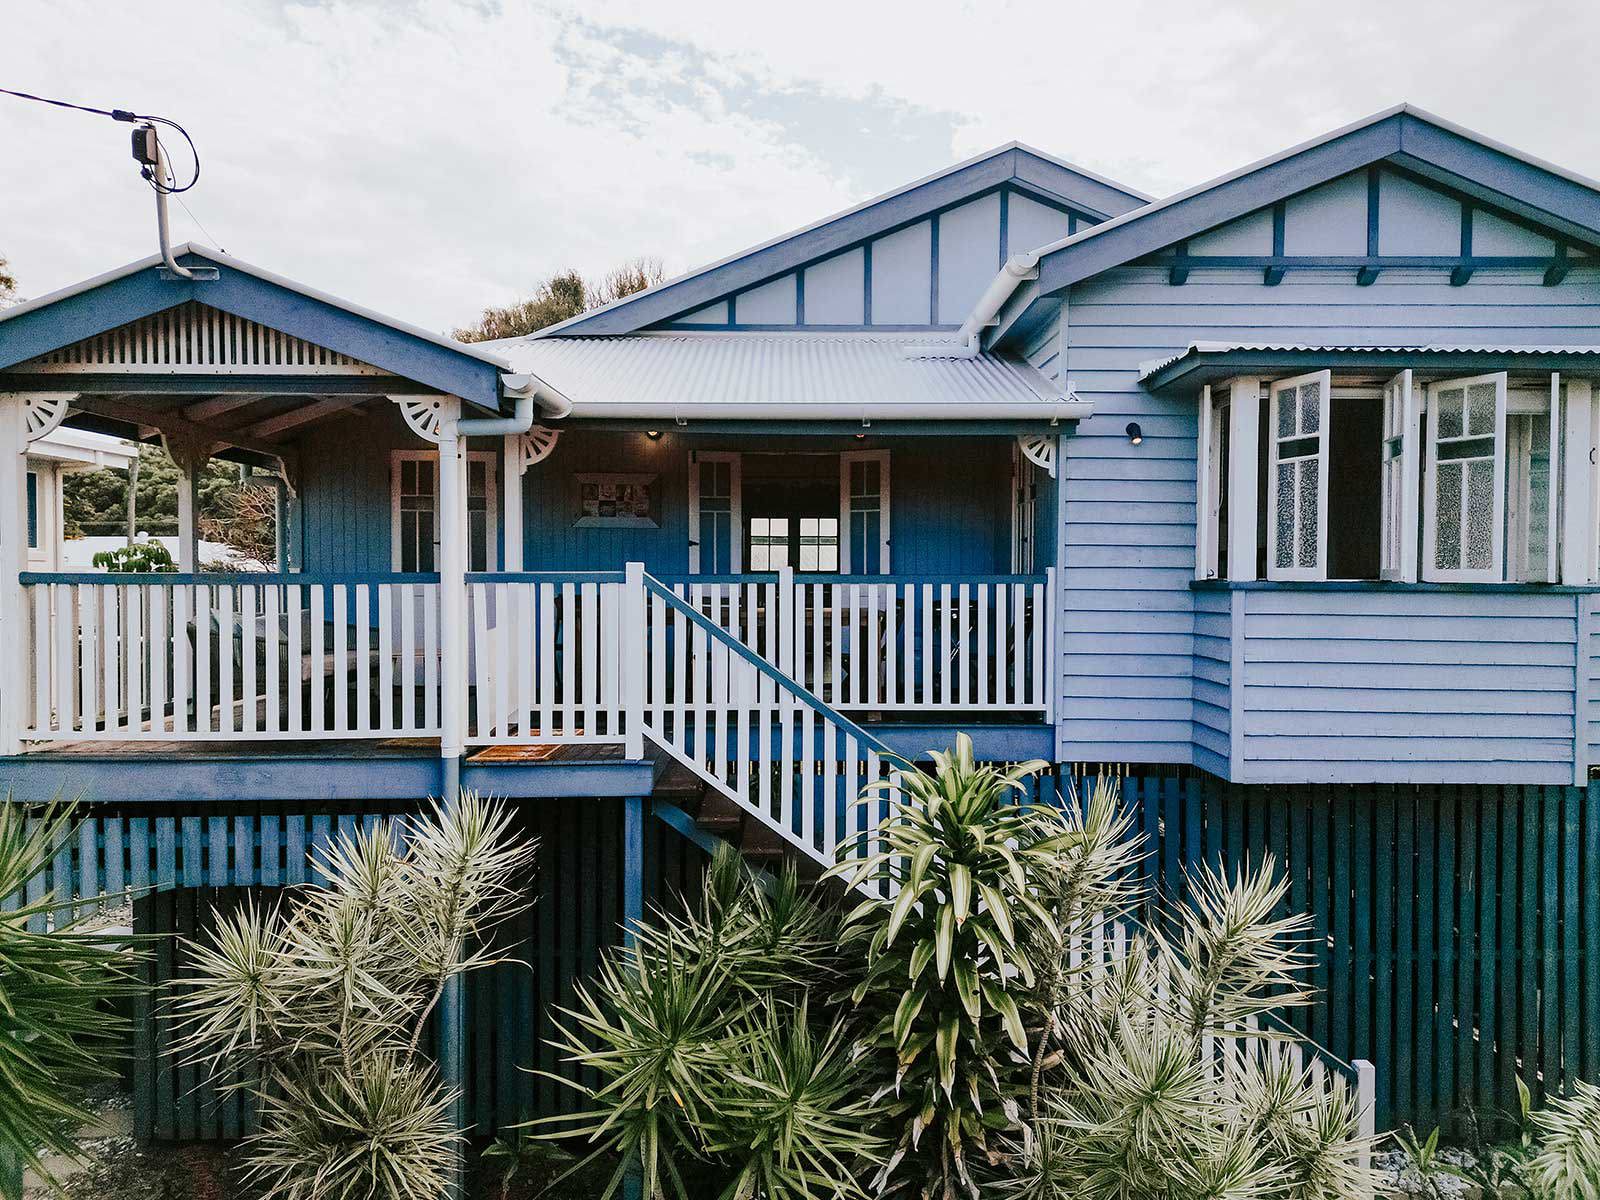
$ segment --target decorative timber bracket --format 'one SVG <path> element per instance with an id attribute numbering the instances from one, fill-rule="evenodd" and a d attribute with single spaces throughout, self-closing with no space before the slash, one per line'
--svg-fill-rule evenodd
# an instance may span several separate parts
<path id="1" fill-rule="evenodd" d="M 70 401 L 74 398 L 72 394 L 63 392 L 39 392 L 24 394 L 24 414 L 25 442 L 32 443 L 54 432 L 62 423 L 68 414 Z"/>
<path id="2" fill-rule="evenodd" d="M 447 420 L 455 421 L 459 418 L 461 401 L 456 397 L 441 395 L 414 396 L 406 395 L 390 397 L 400 410 L 407 425 L 422 439 L 432 444 L 439 444 L 443 424 Z"/>
<path id="3" fill-rule="evenodd" d="M 520 475 L 525 473 L 528 467 L 543 461 L 552 453 L 560 437 L 560 431 L 544 426 L 534 426 L 531 430 L 520 435 L 517 440 L 515 467 Z"/>

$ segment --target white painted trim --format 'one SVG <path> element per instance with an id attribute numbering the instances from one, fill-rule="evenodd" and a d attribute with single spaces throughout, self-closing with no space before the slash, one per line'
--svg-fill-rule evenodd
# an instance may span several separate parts
<path id="1" fill-rule="evenodd" d="M 1572 378 L 1564 381 L 1562 396 L 1565 413 L 1565 439 L 1561 473 L 1562 515 L 1561 562 L 1560 579 L 1563 584 L 1576 585 L 1588 583 L 1595 578 L 1597 539 L 1594 486 L 1595 430 L 1593 423 L 1593 389 L 1589 380 Z"/>
<path id="2" fill-rule="evenodd" d="M 1504 572 L 1504 531 L 1507 390 L 1507 373 L 1499 372 L 1430 383 L 1427 389 L 1426 481 L 1424 491 L 1424 513 L 1422 578 L 1426 581 L 1447 582 L 1500 582 Z M 1437 496 L 1439 392 L 1445 389 L 1466 389 L 1485 382 L 1496 384 L 1496 410 L 1494 431 L 1492 544 L 1490 568 L 1441 568 L 1436 565 L 1437 537 Z M 1463 471 L 1462 504 L 1466 503 L 1467 490 Z M 1462 517 L 1463 551 L 1465 547 L 1466 522 Z M 1467 418 L 1463 396 L 1463 422 Z"/>
<path id="3" fill-rule="evenodd" d="M 392 450 L 390 456 L 391 570 L 402 572 L 401 553 L 400 463 L 407 461 L 427 462 L 436 466 L 439 460 L 437 450 Z M 483 570 L 496 572 L 499 558 L 497 547 L 499 521 L 496 501 L 497 495 L 498 454 L 491 451 L 471 451 L 463 459 L 464 463 L 475 461 L 486 463 L 487 560 Z M 437 468 L 434 477 L 434 559 L 436 570 L 442 562 L 443 490 Z M 466 519 L 466 491 L 463 487 L 463 523 Z M 467 570 L 476 570 L 469 560 Z"/>
<path id="4" fill-rule="evenodd" d="M 522 485 L 523 463 L 522 434 L 507 434 L 502 437 L 501 462 L 501 523 L 504 530 L 504 570 L 511 572 L 523 571 L 523 500 Z"/>
<path id="5" fill-rule="evenodd" d="M 1229 512 L 1228 579 L 1235 581 L 1254 581 L 1257 576 L 1257 483 L 1259 439 L 1260 381 L 1255 376 L 1228 380 L 1229 408 Z"/>
<path id="6" fill-rule="evenodd" d="M 1267 533 L 1268 537 L 1267 576 L 1269 580 L 1321 580 L 1327 577 L 1328 469 L 1330 435 L 1331 371 L 1323 370 L 1270 382 L 1269 389 L 1267 496 L 1268 504 Z M 1300 440 L 1316 438 L 1318 448 L 1315 456 L 1318 477 L 1317 560 L 1314 566 L 1278 566 L 1280 525 L 1278 475 L 1283 442 Z M 1314 434 L 1301 431 L 1285 437 L 1279 435 L 1280 397 L 1287 393 L 1294 394 L 1298 429 L 1299 389 L 1310 383 L 1317 383 L 1319 398 L 1318 424 Z M 1293 517 L 1294 541 L 1289 550 L 1291 560 L 1297 560 L 1299 540 L 1301 534 L 1298 509 L 1298 479 L 1295 491 L 1296 512 Z"/>
<path id="7" fill-rule="evenodd" d="M 1419 480 L 1421 453 L 1417 393 L 1412 370 L 1407 368 L 1389 380 L 1384 387 L 1383 435 L 1385 448 L 1391 435 L 1400 438 L 1399 454 L 1398 510 L 1392 510 L 1393 501 L 1387 489 L 1385 479 L 1380 477 L 1383 505 L 1381 559 L 1388 554 L 1391 534 L 1396 537 L 1399 560 L 1381 565 L 1380 576 L 1384 579 L 1406 582 L 1417 581 L 1419 528 L 1418 523 Z M 1392 428 L 1398 428 L 1398 434 L 1390 434 Z M 1387 473 L 1387 458 L 1382 469 Z"/>
<path id="8" fill-rule="evenodd" d="M 840 571 L 846 575 L 857 571 L 851 559 L 851 515 L 850 466 L 857 462 L 878 462 L 880 466 L 880 553 L 879 574 L 891 575 L 891 503 L 890 452 L 886 449 L 841 452 L 839 466 L 840 492 Z"/>
<path id="9" fill-rule="evenodd" d="M 701 574 L 700 465 L 706 462 L 726 462 L 730 464 L 730 573 L 742 572 L 743 525 L 742 520 L 742 453 L 727 451 L 691 451 L 689 456 L 688 479 L 688 557 L 690 574 Z"/>

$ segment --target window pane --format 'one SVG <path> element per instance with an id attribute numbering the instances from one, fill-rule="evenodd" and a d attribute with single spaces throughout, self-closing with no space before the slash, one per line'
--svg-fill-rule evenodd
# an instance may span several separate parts
<path id="1" fill-rule="evenodd" d="M 1295 465 L 1291 463 L 1279 463 L 1277 471 L 1276 538 L 1275 563 L 1280 568 L 1287 568 L 1293 565 L 1295 538 Z"/>
<path id="2" fill-rule="evenodd" d="M 1495 418 L 1497 386 L 1493 383 L 1474 384 L 1468 391 L 1468 433 L 1474 435 L 1492 435 L 1495 430 Z"/>
<path id="3" fill-rule="evenodd" d="M 1295 424 L 1296 411 L 1295 406 L 1296 390 L 1292 387 L 1276 392 L 1278 404 L 1277 437 L 1281 439 L 1291 437 L 1297 432 Z"/>
<path id="4" fill-rule="evenodd" d="M 1320 401 L 1321 387 L 1320 380 L 1299 385 L 1299 394 L 1300 420 L 1299 432 L 1307 434 L 1317 433 L 1320 429 Z"/>
<path id="5" fill-rule="evenodd" d="M 1320 463 L 1318 459 L 1312 458 L 1297 463 L 1299 475 L 1298 548 L 1298 566 L 1302 568 L 1315 568 L 1318 562 L 1318 535 Z"/>
<path id="6" fill-rule="evenodd" d="M 1463 407 L 1464 391 L 1458 388 L 1441 390 L 1436 397 L 1439 406 L 1438 419 L 1438 436 L 1442 438 L 1451 438 L 1463 436 Z"/>
<path id="7" fill-rule="evenodd" d="M 1435 566 L 1440 569 L 1458 569 L 1461 562 L 1461 507 L 1463 466 L 1459 464 L 1440 464 L 1437 469 L 1436 499 L 1437 527 L 1435 547 Z"/>
<path id="8" fill-rule="evenodd" d="M 1493 565 L 1494 465 L 1491 460 L 1478 460 L 1467 464 L 1467 513 L 1468 529 L 1466 533 L 1467 552 L 1465 565 L 1473 569 L 1488 569 Z"/>
<path id="9" fill-rule="evenodd" d="M 1460 440 L 1441 444 L 1438 448 L 1438 458 L 1442 461 L 1454 461 L 1464 459 L 1492 459 L 1494 454 L 1494 438 L 1465 438 Z"/>

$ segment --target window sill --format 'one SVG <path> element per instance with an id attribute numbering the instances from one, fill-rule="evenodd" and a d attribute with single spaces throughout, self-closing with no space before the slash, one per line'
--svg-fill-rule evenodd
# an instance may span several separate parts
<path id="1" fill-rule="evenodd" d="M 1190 580 L 1190 590 L 1211 592 L 1246 591 L 1364 592 L 1383 594 L 1445 592 L 1543 594 L 1583 594 L 1600 592 L 1600 584 L 1568 585 L 1537 583 L 1414 583 L 1366 580 L 1286 581 L 1257 580 L 1253 581 L 1233 581 L 1224 579 Z"/>

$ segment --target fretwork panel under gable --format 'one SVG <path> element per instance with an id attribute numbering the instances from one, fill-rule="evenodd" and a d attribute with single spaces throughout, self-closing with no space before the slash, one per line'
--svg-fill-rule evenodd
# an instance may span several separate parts
<path id="1" fill-rule="evenodd" d="M 192 300 L 51 352 L 18 367 L 21 371 L 44 374 L 126 373 L 288 375 L 383 375 L 380 369 L 327 348 Z"/>
<path id="2" fill-rule="evenodd" d="M 1044 201 L 1013 187 L 1002 187 L 954 205 L 801 267 L 759 282 L 736 293 L 661 323 L 660 328 L 729 329 L 819 328 L 953 328 L 960 325 L 1006 258 L 1088 227 L 1091 217 Z"/>

